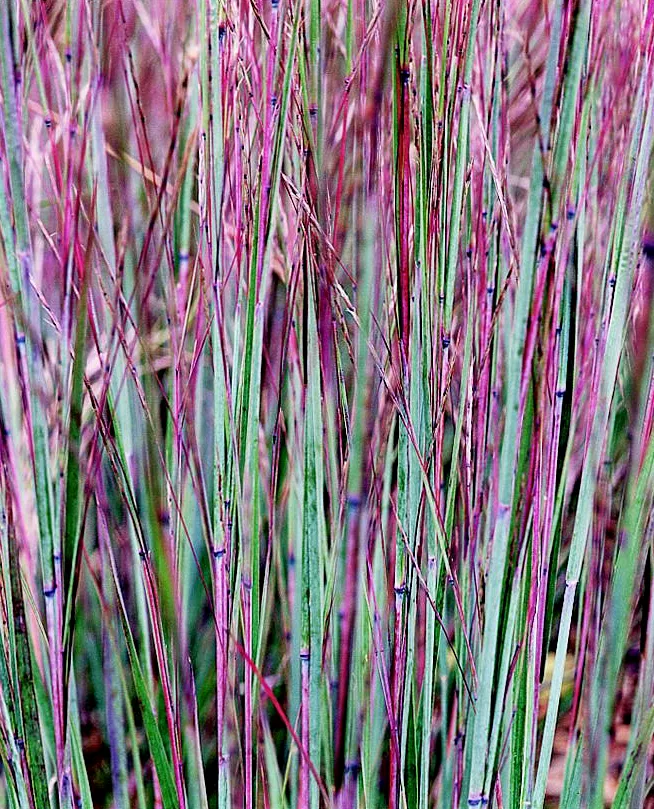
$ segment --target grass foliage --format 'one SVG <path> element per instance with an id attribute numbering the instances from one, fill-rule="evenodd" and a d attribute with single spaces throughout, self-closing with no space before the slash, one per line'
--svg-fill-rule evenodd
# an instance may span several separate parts
<path id="1" fill-rule="evenodd" d="M 328 809 L 500 808 L 640 809 L 654 800 L 654 601 L 651 590 L 654 549 L 654 211 L 651 158 L 654 129 L 654 5 L 648 0 L 4 0 L 0 7 L 0 809 Z"/>

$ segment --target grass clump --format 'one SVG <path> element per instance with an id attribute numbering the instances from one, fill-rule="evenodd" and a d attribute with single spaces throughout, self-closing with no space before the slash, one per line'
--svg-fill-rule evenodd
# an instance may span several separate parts
<path id="1" fill-rule="evenodd" d="M 0 148 L 0 809 L 136 809 L 507 807 L 645 807 L 654 801 L 654 601 L 651 596 L 654 524 L 654 218 L 651 165 L 654 124 L 654 14 L 642 0 L 447 0 L 432 2 L 340 0 L 37 2 L 11 0 L 0 7 L 1 128 Z"/>

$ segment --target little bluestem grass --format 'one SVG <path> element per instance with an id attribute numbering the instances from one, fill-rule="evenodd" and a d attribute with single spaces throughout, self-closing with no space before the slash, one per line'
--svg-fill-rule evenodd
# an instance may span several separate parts
<path id="1" fill-rule="evenodd" d="M 42 1 L 8 0 L 0 9 L 0 809 L 232 809 L 414 809 L 645 807 L 654 802 L 654 503 L 654 198 L 654 4 L 640 0 L 312 0 Z"/>

